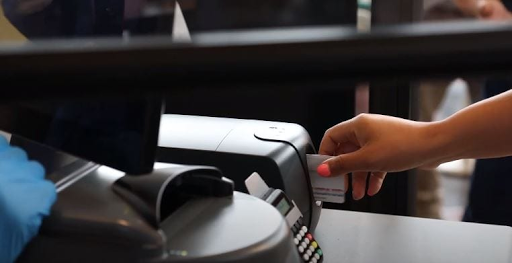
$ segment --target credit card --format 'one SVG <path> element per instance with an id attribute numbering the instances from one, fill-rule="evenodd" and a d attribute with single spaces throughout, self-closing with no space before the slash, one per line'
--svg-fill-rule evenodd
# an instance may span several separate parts
<path id="1" fill-rule="evenodd" d="M 307 163 L 312 186 L 315 200 L 318 201 L 336 203 L 344 203 L 345 199 L 345 194 L 346 190 L 344 182 L 344 178 L 342 176 L 332 177 L 323 177 L 317 174 L 317 167 L 321 164 L 328 159 L 332 158 L 332 156 L 313 154 L 307 154 Z"/>

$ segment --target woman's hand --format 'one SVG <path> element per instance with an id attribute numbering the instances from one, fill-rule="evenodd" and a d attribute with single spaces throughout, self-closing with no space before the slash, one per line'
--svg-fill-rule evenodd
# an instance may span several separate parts
<path id="1" fill-rule="evenodd" d="M 339 124 L 327 130 L 321 143 L 319 153 L 327 155 L 336 156 L 328 160 L 318 168 L 318 173 L 323 176 L 337 176 L 352 173 L 352 193 L 355 200 L 364 198 L 367 175 L 371 176 L 369 180 L 369 188 L 367 194 L 371 196 L 375 195 L 380 189 L 387 172 L 393 172 L 402 171 L 418 167 L 429 168 L 437 167 L 442 161 L 438 158 L 434 159 L 436 147 L 444 139 L 435 132 L 435 123 L 423 123 L 382 115 L 362 114 L 354 118 Z"/>

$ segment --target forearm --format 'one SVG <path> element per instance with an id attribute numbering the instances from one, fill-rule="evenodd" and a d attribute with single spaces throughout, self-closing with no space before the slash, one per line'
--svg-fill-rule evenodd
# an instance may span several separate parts
<path id="1" fill-rule="evenodd" d="M 502 94 L 480 102 L 464 109 L 445 120 L 430 125 L 430 135 L 433 141 L 432 156 L 436 156 L 438 162 L 442 162 L 465 158 L 485 158 L 502 157 L 512 155 L 512 90 Z"/>

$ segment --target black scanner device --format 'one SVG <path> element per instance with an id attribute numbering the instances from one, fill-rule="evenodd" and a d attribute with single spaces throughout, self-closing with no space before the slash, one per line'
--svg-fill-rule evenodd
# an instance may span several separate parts
<path id="1" fill-rule="evenodd" d="M 226 177 L 234 181 L 236 191 L 248 193 L 244 182 L 253 172 L 257 172 L 270 187 L 283 190 L 296 204 L 304 217 L 305 225 L 313 232 L 318 222 L 322 204 L 315 202 L 309 177 L 306 158 L 306 154 L 315 153 L 315 149 L 307 132 L 301 125 L 279 122 L 211 117 L 165 114 L 161 117 L 157 157 L 157 161 L 196 165 L 208 165 L 218 167 Z"/>
<path id="2" fill-rule="evenodd" d="M 233 180 L 229 180 L 221 169 L 203 165 L 174 164 L 174 160 L 154 163 L 162 107 L 160 100 L 151 98 L 126 101 L 105 101 L 80 104 L 48 105 L 23 104 L 7 105 L 3 109 L 12 116 L 23 116 L 24 123 L 8 121 L 1 123 L 0 128 L 14 134 L 11 143 L 26 150 L 31 159 L 40 161 L 47 170 L 46 178 L 56 183 L 58 197 L 49 214 L 44 220 L 39 232 L 25 248 L 16 261 L 20 263 L 43 262 L 108 262 L 153 263 L 180 262 L 199 263 L 204 262 L 247 263 L 274 262 L 295 263 L 303 261 L 294 242 L 291 229 L 284 217 L 275 207 L 261 199 L 234 190 Z M 254 163 L 263 167 L 260 171 L 270 175 L 270 171 L 281 171 L 283 176 L 274 173 L 273 187 L 288 190 L 307 216 L 311 205 L 306 180 L 301 177 L 303 169 L 295 147 L 274 147 L 270 145 L 250 144 L 240 141 L 261 156 L 273 151 L 272 158 L 260 158 L 264 162 Z M 231 178 L 246 178 L 254 167 L 247 162 L 247 170 L 239 170 L 240 175 L 230 174 Z M 261 132 L 258 136 L 269 138 L 274 135 Z M 240 161 L 237 155 L 232 155 L 232 164 Z M 307 146 L 307 141 L 298 136 L 297 140 Z M 265 140 L 266 143 L 278 144 L 278 140 Z M 281 159 L 278 166 L 271 159 Z"/>
<path id="3" fill-rule="evenodd" d="M 128 176 L 121 172 L 107 167 L 79 160 L 63 170 L 76 172 L 66 173 L 56 182 L 58 189 L 58 198 L 49 217 L 45 219 L 39 233 L 28 245 L 18 259 L 17 263 L 34 262 L 140 262 L 162 263 L 167 262 L 242 262 L 246 263 L 269 262 L 297 263 L 302 261 L 292 241 L 290 230 L 281 214 L 269 204 L 253 196 L 233 191 L 233 182 L 223 176 L 219 170 L 213 167 L 166 164 L 145 176 Z"/>

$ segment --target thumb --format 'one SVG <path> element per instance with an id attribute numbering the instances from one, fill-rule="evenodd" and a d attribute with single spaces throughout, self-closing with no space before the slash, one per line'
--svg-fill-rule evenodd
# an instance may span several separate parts
<path id="1" fill-rule="evenodd" d="M 362 148 L 358 150 L 350 153 L 340 155 L 329 159 L 322 164 L 318 169 L 318 173 L 323 176 L 331 176 L 344 175 L 352 172 L 359 171 L 371 171 L 373 170 L 368 161 L 366 152 L 368 151 Z"/>

